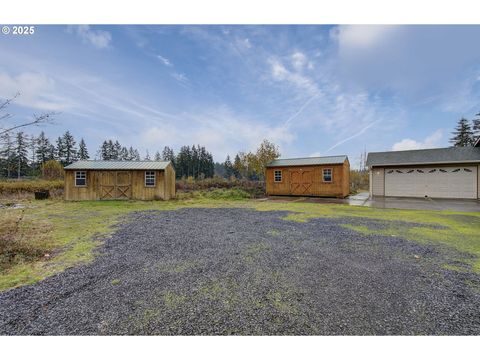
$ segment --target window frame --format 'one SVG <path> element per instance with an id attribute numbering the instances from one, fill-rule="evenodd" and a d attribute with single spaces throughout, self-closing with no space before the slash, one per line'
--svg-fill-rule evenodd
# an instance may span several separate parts
<path id="1" fill-rule="evenodd" d="M 323 168 L 322 171 L 322 181 L 325 183 L 332 183 L 333 181 L 333 168 Z M 330 180 L 325 180 L 325 172 L 328 171 L 330 172 Z"/>
<path id="2" fill-rule="evenodd" d="M 75 171 L 75 175 L 74 180 L 75 187 L 87 187 L 87 171 L 83 170 L 79 170 L 81 171 Z M 84 180 L 84 184 L 82 185 L 77 184 L 77 180 Z M 78 175 L 83 173 L 84 176 L 83 177 L 79 177 Z"/>
<path id="3" fill-rule="evenodd" d="M 281 170 L 274 170 L 274 181 L 275 183 L 279 183 L 283 182 L 283 171 Z M 280 176 L 280 180 L 277 180 L 277 174 L 278 172 Z"/>
<path id="4" fill-rule="evenodd" d="M 144 174 L 144 186 L 149 188 L 153 188 L 156 187 L 156 171 L 145 171 Z M 152 175 L 153 173 L 153 185 L 151 185 L 147 184 L 147 177 L 151 177 Z M 147 174 L 147 173 L 151 173 L 152 174 Z M 151 181 L 151 178 L 150 179 Z"/>

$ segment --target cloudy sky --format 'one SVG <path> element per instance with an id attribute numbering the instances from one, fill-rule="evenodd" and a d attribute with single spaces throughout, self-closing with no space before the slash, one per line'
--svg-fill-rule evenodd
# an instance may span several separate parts
<path id="1" fill-rule="evenodd" d="M 37 26 L 34 35 L 0 35 L 0 98 L 10 97 L 18 91 L 22 93 L 10 111 L 16 115 L 11 121 L 18 122 L 43 111 L 59 111 L 55 124 L 31 129 L 27 132 L 36 133 L 43 129 L 52 139 L 70 128 L 77 139 L 84 137 L 92 155 L 105 138 L 117 139 L 123 144 L 153 153 L 167 144 L 177 150 L 183 144 L 203 144 L 213 153 L 216 161 L 223 161 L 226 155 L 254 149 L 264 137 L 278 144 L 283 157 L 347 154 L 354 165 L 363 150 L 376 151 L 448 146 L 450 131 L 461 116 L 472 118 L 480 109 L 480 26 Z"/>

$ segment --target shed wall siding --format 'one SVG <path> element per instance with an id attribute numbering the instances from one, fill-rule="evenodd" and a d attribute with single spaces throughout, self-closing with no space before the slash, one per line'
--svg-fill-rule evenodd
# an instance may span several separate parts
<path id="1" fill-rule="evenodd" d="M 372 192 L 370 193 L 374 196 L 383 196 L 385 195 L 384 178 L 384 168 L 378 168 L 376 167 L 371 169 L 371 186 Z"/>
<path id="2" fill-rule="evenodd" d="M 83 187 L 75 187 L 75 170 L 67 170 L 65 173 L 65 200 L 100 200 L 102 196 L 101 190 L 102 176 L 110 176 L 114 179 L 117 171 L 86 170 L 87 186 Z M 131 181 L 130 199 L 147 200 L 166 199 L 170 198 L 172 193 L 175 194 L 175 183 L 169 185 L 167 190 L 165 179 L 165 170 L 159 170 L 155 171 L 156 175 L 156 182 L 154 187 L 145 187 L 145 170 L 136 170 L 134 171 L 118 171 L 124 174 L 129 172 Z M 170 170 L 170 177 L 172 173 Z"/>
<path id="3" fill-rule="evenodd" d="M 277 167 L 270 167 L 266 169 L 266 191 L 267 195 L 298 195 L 315 196 L 338 197 L 346 197 L 349 193 L 349 186 L 350 182 L 349 177 L 349 164 L 347 160 L 344 164 L 326 165 L 299 166 Z M 298 174 L 298 171 L 306 171 L 311 172 L 311 185 L 303 194 L 295 193 L 292 187 L 292 173 Z M 323 169 L 332 169 L 332 182 L 328 183 L 323 181 Z M 282 182 L 274 182 L 274 170 L 282 170 Z"/>

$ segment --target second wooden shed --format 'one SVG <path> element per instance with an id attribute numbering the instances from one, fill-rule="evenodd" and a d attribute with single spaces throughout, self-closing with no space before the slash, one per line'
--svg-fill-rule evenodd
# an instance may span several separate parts
<path id="1" fill-rule="evenodd" d="M 350 167 L 347 155 L 340 156 L 318 157 L 283 159 L 277 159 L 269 163 L 266 168 L 266 191 L 267 195 L 293 195 L 308 196 L 331 197 L 346 197 L 349 193 L 349 183 Z"/>

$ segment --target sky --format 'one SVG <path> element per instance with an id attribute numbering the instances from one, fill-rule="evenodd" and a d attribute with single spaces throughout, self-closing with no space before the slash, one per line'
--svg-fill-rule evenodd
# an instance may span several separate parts
<path id="1" fill-rule="evenodd" d="M 201 144 L 213 153 L 215 161 L 221 162 L 240 151 L 252 151 L 266 138 L 279 146 L 282 157 L 348 155 L 353 166 L 357 166 L 361 152 L 443 147 L 449 146 L 450 133 L 460 117 L 473 118 L 480 110 L 480 26 L 369 26 L 365 25 L 315 26 L 119 26 L 51 26 L 36 26 L 33 35 L 0 35 L 0 98 L 9 98 L 17 92 L 22 94 L 8 110 L 15 115 L 9 120 L 11 124 L 19 123 L 45 111 L 57 111 L 54 123 L 24 130 L 32 135 L 43 131 L 53 139 L 69 129 L 78 141 L 83 137 L 93 158 L 103 139 L 112 139 L 151 154 L 167 145 L 177 150 L 183 145 Z"/>

